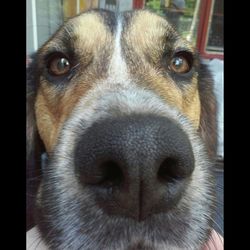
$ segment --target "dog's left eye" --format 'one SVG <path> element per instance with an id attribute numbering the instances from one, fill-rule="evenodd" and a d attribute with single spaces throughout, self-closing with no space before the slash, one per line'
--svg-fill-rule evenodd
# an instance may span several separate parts
<path id="1" fill-rule="evenodd" d="M 186 73 L 190 71 L 192 67 L 192 56 L 189 55 L 189 53 L 176 53 L 172 59 L 171 59 L 169 67 L 171 71 L 174 71 L 176 73 Z"/>
<path id="2" fill-rule="evenodd" d="M 48 67 L 49 72 L 51 75 L 58 76 L 64 75 L 69 72 L 71 66 L 69 61 L 66 57 L 57 55 L 59 56 L 55 56 L 49 60 Z"/>

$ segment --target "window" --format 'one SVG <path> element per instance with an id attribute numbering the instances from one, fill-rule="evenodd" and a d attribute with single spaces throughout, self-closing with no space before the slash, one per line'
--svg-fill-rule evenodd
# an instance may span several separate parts
<path id="1" fill-rule="evenodd" d="M 223 55 L 224 51 L 223 46 L 224 45 L 223 28 L 224 23 L 223 16 L 224 18 L 223 1 L 221 0 L 207 0 L 201 2 L 200 15 L 202 18 L 199 25 L 197 42 L 198 48 L 204 58 L 216 58 L 223 59 Z"/>
<path id="2" fill-rule="evenodd" d="M 173 0 L 147 0 L 145 6 L 147 8 L 153 10 L 159 14 L 166 17 L 175 27 L 184 38 L 193 43 L 194 47 L 196 45 L 197 33 L 197 29 L 199 18 L 199 13 L 200 1 L 194 0 L 177 0 L 179 1 Z"/>

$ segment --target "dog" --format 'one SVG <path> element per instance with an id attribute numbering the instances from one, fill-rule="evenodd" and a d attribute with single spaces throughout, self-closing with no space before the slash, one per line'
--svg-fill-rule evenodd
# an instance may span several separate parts
<path id="1" fill-rule="evenodd" d="M 146 10 L 129 11 L 117 14 L 106 10 L 90 10 L 68 20 L 38 51 L 33 57 L 27 72 L 27 138 L 28 176 L 40 181 L 36 187 L 32 186 L 35 196 L 35 220 L 42 238 L 49 249 L 153 249 L 199 249 L 208 239 L 211 232 L 215 210 L 215 187 L 212 169 L 216 148 L 216 105 L 211 74 L 205 64 L 201 61 L 195 48 L 181 37 L 166 19 Z M 39 165 L 42 152 L 46 152 L 47 160 L 43 167 Z"/>

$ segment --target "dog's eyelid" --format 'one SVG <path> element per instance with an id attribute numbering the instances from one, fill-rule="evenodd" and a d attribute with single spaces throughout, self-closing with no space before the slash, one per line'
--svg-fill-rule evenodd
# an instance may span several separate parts
<path id="1" fill-rule="evenodd" d="M 191 56 L 193 58 L 195 58 L 195 53 L 191 50 L 189 48 L 183 47 L 179 47 L 175 48 L 170 48 L 172 49 L 166 48 L 164 50 L 163 57 L 173 57 L 179 54 L 184 53 Z"/>
<path id="2" fill-rule="evenodd" d="M 182 52 L 192 54 L 193 56 L 193 51 L 186 47 L 177 47 L 176 49 L 175 47 L 174 53 L 178 53 Z"/>
<path id="3" fill-rule="evenodd" d="M 56 41 L 51 44 L 45 47 L 47 48 L 43 49 L 41 55 L 44 60 L 48 59 L 51 55 L 58 54 L 59 54 L 70 57 L 69 56 L 70 52 L 70 48 L 69 48 L 61 42 L 60 41 Z"/>
<path id="4" fill-rule="evenodd" d="M 183 56 L 189 60 L 190 62 L 194 62 L 193 61 L 195 57 L 193 52 L 188 49 L 179 48 L 174 51 L 173 52 L 172 57 L 179 56 Z"/>
<path id="5" fill-rule="evenodd" d="M 51 50 L 53 51 L 49 51 L 45 54 L 44 54 L 43 58 L 45 63 L 49 63 L 47 62 L 52 59 L 54 57 L 63 57 L 67 59 L 68 60 L 70 60 L 68 55 L 66 55 L 68 54 L 60 50 Z"/>

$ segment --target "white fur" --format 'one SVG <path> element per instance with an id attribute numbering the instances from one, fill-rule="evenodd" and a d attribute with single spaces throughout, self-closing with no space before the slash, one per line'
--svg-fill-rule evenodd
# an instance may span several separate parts
<path id="1" fill-rule="evenodd" d="M 115 40 L 115 44 L 114 49 L 109 68 L 107 81 L 113 84 L 122 83 L 124 86 L 124 84 L 128 84 L 130 82 L 128 73 L 127 66 L 122 55 L 121 44 L 121 40 L 122 28 L 121 19 L 118 18 L 118 22 Z"/>

